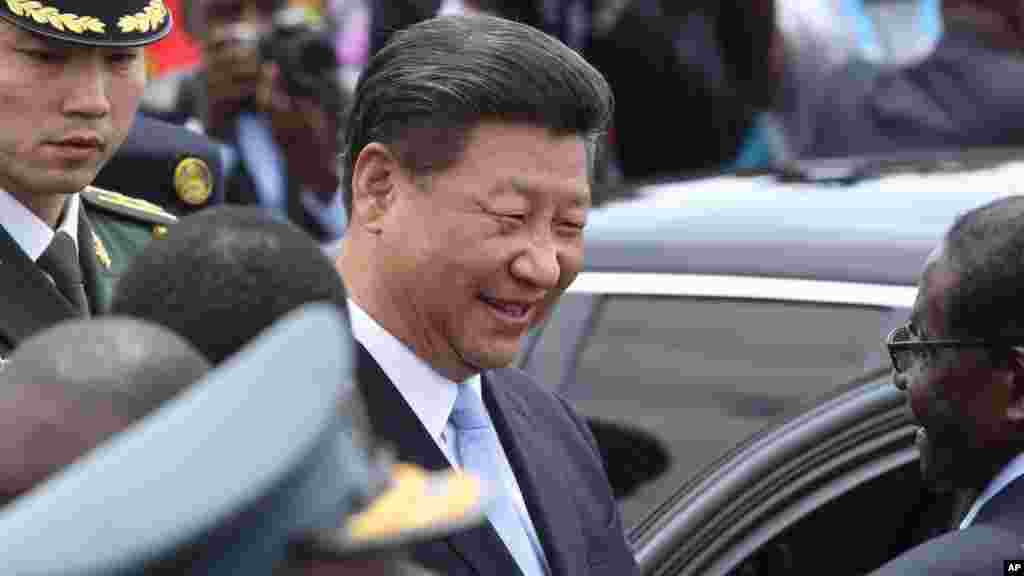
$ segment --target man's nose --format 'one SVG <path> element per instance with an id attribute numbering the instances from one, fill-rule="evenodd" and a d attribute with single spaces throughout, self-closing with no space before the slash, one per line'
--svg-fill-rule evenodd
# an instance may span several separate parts
<path id="1" fill-rule="evenodd" d="M 101 57 L 97 56 L 86 61 L 79 62 L 69 68 L 67 73 L 71 76 L 70 87 L 64 102 L 64 114 L 75 115 L 93 117 L 103 117 L 110 113 L 110 103 L 108 95 L 109 73 L 106 69 Z"/>
<path id="2" fill-rule="evenodd" d="M 558 259 L 558 251 L 553 241 L 548 237 L 532 239 L 529 245 L 513 261 L 511 265 L 512 275 L 523 281 L 540 288 L 551 289 L 557 287 L 560 274 L 560 265 Z"/>

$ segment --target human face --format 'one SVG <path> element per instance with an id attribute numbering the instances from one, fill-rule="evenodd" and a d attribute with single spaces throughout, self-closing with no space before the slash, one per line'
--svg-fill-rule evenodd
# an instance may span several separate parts
<path id="1" fill-rule="evenodd" d="M 918 437 L 923 475 L 928 482 L 940 492 L 958 488 L 980 488 L 994 473 L 993 469 L 1004 463 L 1007 440 L 1013 433 L 1005 416 L 1012 401 L 1011 395 L 1013 372 L 994 363 L 993 352 L 977 348 L 939 348 L 929 357 L 920 359 L 904 371 L 894 375 L 897 385 L 907 389 L 909 408 L 924 430 Z M 947 302 L 950 291 L 955 288 L 958 277 L 941 251 L 927 262 L 911 317 L 911 332 L 919 339 L 952 339 L 949 328 Z"/>
<path id="2" fill-rule="evenodd" d="M 395 180 L 394 201 L 385 218 L 382 240 L 386 242 L 383 287 L 391 290 L 389 306 L 395 308 L 397 330 L 402 339 L 443 374 L 457 381 L 481 370 L 508 366 L 519 350 L 521 339 L 547 312 L 580 271 L 583 263 L 583 231 L 590 203 L 587 150 L 582 137 L 553 135 L 546 129 L 520 124 L 484 123 L 471 131 L 461 158 L 450 168 L 419 179 L 404 173 Z"/>
<path id="3" fill-rule="evenodd" d="M 4 128 L 0 133 L 0 186 L 29 206 L 39 202 L 39 197 L 77 192 L 92 182 L 99 170 L 126 138 L 133 121 L 145 84 L 145 72 L 142 48 L 107 48 L 85 47 L 50 40 L 0 21 L 0 114 Z"/>
<path id="4" fill-rule="evenodd" d="M 270 29 L 274 12 L 283 4 L 282 0 L 194 0 L 196 8 L 195 21 L 199 38 L 205 47 L 228 40 L 238 32 L 263 33 Z"/>

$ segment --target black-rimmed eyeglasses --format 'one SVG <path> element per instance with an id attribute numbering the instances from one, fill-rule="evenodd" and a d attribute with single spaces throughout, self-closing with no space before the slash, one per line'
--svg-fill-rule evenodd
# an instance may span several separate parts
<path id="1" fill-rule="evenodd" d="M 1021 343 L 998 340 L 976 340 L 942 339 L 927 340 L 917 339 L 912 333 L 909 325 L 903 325 L 891 331 L 885 341 L 894 369 L 898 372 L 904 372 L 916 363 L 935 356 L 938 350 L 944 348 L 978 348 L 993 349 L 1002 348 L 1011 349 L 1020 347 Z"/>

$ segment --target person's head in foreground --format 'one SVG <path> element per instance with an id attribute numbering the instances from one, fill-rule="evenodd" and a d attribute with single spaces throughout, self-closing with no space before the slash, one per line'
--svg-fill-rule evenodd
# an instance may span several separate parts
<path id="1" fill-rule="evenodd" d="M 362 419 L 355 417 L 362 402 L 352 382 L 351 339 L 344 320 L 333 307 L 317 305 L 292 313 L 189 388 L 0 509 L 0 550 L 7 573 L 60 575 L 150 574 L 416 574 L 417 570 L 401 561 L 404 543 L 436 537 L 479 523 L 483 517 L 482 485 L 463 472 L 428 473 L 413 466 L 394 464 L 367 449 Z"/>
<path id="2" fill-rule="evenodd" d="M 332 264 L 313 240 L 298 228 L 257 207 L 217 206 L 183 218 L 160 241 L 151 243 L 132 263 L 119 280 L 111 306 L 111 313 L 139 317 L 167 327 L 182 335 L 202 352 L 215 366 L 240 349 L 244 344 L 285 314 L 305 304 L 324 301 L 332 303 L 344 311 L 346 303 L 344 286 Z"/>
<path id="3" fill-rule="evenodd" d="M 128 318 L 107 317 L 89 320 L 64 322 L 38 333 L 23 343 L 0 370 L 0 506 L 25 493 L 111 436 L 152 412 L 202 376 L 209 366 L 206 360 L 182 338 L 159 326 Z"/>
<path id="4" fill-rule="evenodd" d="M 907 393 L 909 406 L 924 432 L 919 434 L 922 470 L 929 483 L 939 490 L 981 490 L 1009 460 L 1024 449 L 1024 316 L 1021 312 L 1020 297 L 1024 290 L 1024 197 L 1012 196 L 992 202 L 960 216 L 925 265 L 909 324 L 894 331 L 887 340 L 893 360 L 895 385 Z"/>
<path id="5" fill-rule="evenodd" d="M 338 265 L 353 300 L 377 322 L 447 378 L 458 382 L 481 370 L 509 365 L 518 350 L 521 337 L 539 321 L 576 276 L 583 265 L 583 231 L 591 201 L 590 187 L 596 152 L 612 112 L 612 96 L 603 76 L 576 53 L 556 39 L 533 28 L 491 16 L 451 16 L 424 21 L 399 32 L 373 58 L 358 83 L 347 126 L 342 185 L 349 221 Z"/>

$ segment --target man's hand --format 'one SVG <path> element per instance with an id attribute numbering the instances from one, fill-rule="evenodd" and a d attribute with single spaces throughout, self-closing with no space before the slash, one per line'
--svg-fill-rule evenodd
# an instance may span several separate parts
<path id="1" fill-rule="evenodd" d="M 244 25 L 240 25 L 221 30 L 211 36 L 204 47 L 207 78 L 207 97 L 209 108 L 209 117 L 206 121 L 208 134 L 223 138 L 231 120 L 241 108 L 255 99 L 260 85 L 261 75 L 261 64 L 257 43 L 254 39 L 254 32 Z"/>
<path id="2" fill-rule="evenodd" d="M 306 189 L 313 191 L 325 202 L 329 201 L 337 191 L 339 183 L 336 158 L 338 153 L 338 134 L 340 127 L 340 118 L 324 109 L 321 103 L 312 98 L 290 96 L 287 92 L 277 64 L 268 63 L 263 65 L 261 82 L 257 97 L 258 106 L 268 114 L 275 140 L 279 145 L 286 160 L 289 178 L 294 178 Z"/>

